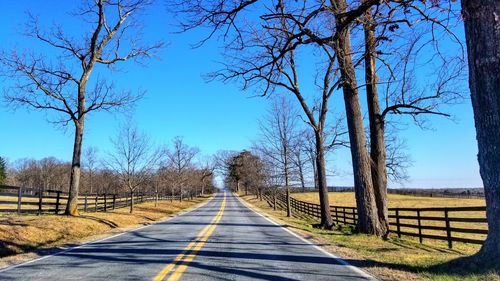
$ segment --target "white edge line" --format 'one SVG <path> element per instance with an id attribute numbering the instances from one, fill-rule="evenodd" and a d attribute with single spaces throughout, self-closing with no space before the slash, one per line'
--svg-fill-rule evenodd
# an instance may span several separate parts
<path id="1" fill-rule="evenodd" d="M 129 233 L 135 232 L 148 227 L 161 223 L 166 222 L 179 216 L 189 213 L 198 209 L 204 206 L 214 199 L 215 197 L 214 195 L 210 200 L 206 201 L 199 205 L 191 209 L 186 210 L 176 213 L 172 216 L 162 220 L 160 220 L 150 224 L 133 229 L 127 230 L 117 234 L 100 239 L 83 243 L 77 246 L 73 246 L 68 248 L 63 248 L 59 251 L 55 253 L 47 255 L 34 259 L 5 267 L 0 269 L 0 273 L 1 273 L 20 267 L 39 261 L 52 257 L 60 255 L 86 246 L 97 243 L 107 240 Z"/>
<path id="2" fill-rule="evenodd" d="M 296 233 L 286 228 L 281 224 L 275 221 L 267 216 L 265 216 L 259 212 L 252 206 L 237 195 L 235 197 L 244 205 L 258 215 L 262 217 L 273 224 L 278 226 L 295 237 L 308 244 L 312 246 L 324 254 L 334 259 L 339 263 L 345 266 L 361 275 L 366 278 L 373 280 L 378 280 L 373 276 L 369 274 L 363 270 L 357 267 L 352 265 L 348 262 L 341 258 L 329 252 L 323 248 L 315 244 Z"/>

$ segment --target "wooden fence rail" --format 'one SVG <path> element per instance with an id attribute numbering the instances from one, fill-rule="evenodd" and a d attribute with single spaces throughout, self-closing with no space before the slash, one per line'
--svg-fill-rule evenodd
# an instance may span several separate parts
<path id="1" fill-rule="evenodd" d="M 459 242 L 477 244 L 482 244 L 488 233 L 486 215 L 484 206 L 477 207 L 460 207 L 430 208 L 389 208 L 390 231 L 398 235 L 398 237 L 409 236 L 418 238 L 420 243 L 427 239 L 447 241 L 449 249 L 453 247 L 453 242 Z M 357 225 L 357 211 L 355 207 L 339 206 L 330 206 L 330 212 L 335 223 L 347 225 Z M 310 218 L 317 219 L 321 218 L 320 209 L 320 205 L 295 199 L 291 196 L 290 203 L 293 212 L 297 212 Z M 280 192 L 274 195 L 270 194 L 263 194 L 262 197 L 271 207 L 286 210 L 286 196 Z"/>
<path id="2" fill-rule="evenodd" d="M 5 213 L 48 214 L 46 213 L 58 214 L 62 212 L 66 207 L 68 199 L 68 193 L 55 190 L 49 190 L 41 191 L 37 189 L 2 185 L 0 188 L 0 213 Z M 129 207 L 131 203 L 131 198 L 130 194 L 81 194 L 78 199 L 78 210 L 86 212 L 103 212 L 120 208 Z M 164 194 L 144 193 L 134 194 L 134 204 L 139 203 L 158 200 L 178 200 L 180 196 L 169 196 Z"/>

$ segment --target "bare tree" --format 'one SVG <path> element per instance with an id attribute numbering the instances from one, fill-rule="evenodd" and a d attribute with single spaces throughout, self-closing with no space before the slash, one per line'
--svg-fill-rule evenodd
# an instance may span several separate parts
<path id="1" fill-rule="evenodd" d="M 479 152 L 478 157 L 480 172 L 484 186 L 487 209 L 486 213 L 488 222 L 488 235 L 479 253 L 482 260 L 497 266 L 500 262 L 500 149 L 500 97 L 499 93 L 500 85 L 500 37 L 499 24 L 500 6 L 496 0 L 462 0 L 466 40 L 467 44 L 469 68 L 469 84 L 472 100 Z"/>
<path id="2" fill-rule="evenodd" d="M 234 51 L 233 55 L 229 54 L 225 69 L 213 75 L 225 80 L 240 79 L 244 82 L 243 89 L 258 84 L 263 86 L 258 90 L 262 96 L 270 94 L 277 88 L 283 89 L 295 96 L 306 116 L 308 124 L 313 128 L 316 141 L 316 157 L 321 209 L 321 221 L 320 226 L 330 228 L 333 224 L 329 208 L 325 166 L 323 134 L 326 122 L 326 115 L 328 111 L 328 101 L 337 85 L 331 81 L 335 73 L 333 66 L 333 58 L 326 62 L 326 66 L 318 77 L 322 77 L 318 101 L 308 103 L 306 94 L 301 90 L 296 60 L 295 50 L 306 33 L 298 31 L 299 23 L 307 16 L 308 8 L 299 3 L 286 2 L 292 7 L 285 7 L 284 2 L 273 3 L 276 10 L 262 12 L 261 18 L 264 22 L 260 26 L 238 25 L 236 19 L 240 12 L 257 1 L 246 1 L 238 3 L 227 3 L 223 1 L 212 3 L 201 1 L 194 3 L 187 1 L 181 1 L 180 10 L 184 11 L 190 16 L 183 28 L 188 29 L 207 24 L 216 30 L 235 27 L 236 39 L 228 41 L 227 50 Z M 251 46 L 248 50 L 247 56 L 242 57 L 239 49 Z M 243 32 L 246 36 L 241 36 Z M 287 16 L 291 17 L 290 21 Z"/>
<path id="3" fill-rule="evenodd" d="M 290 102 L 284 95 L 277 95 L 272 98 L 271 104 L 264 118 L 260 122 L 260 138 L 255 145 L 255 149 L 260 151 L 260 154 L 268 158 L 270 163 L 276 166 L 280 171 L 279 176 L 283 177 L 284 186 L 286 194 L 287 217 L 291 217 L 290 192 L 290 184 L 291 180 L 296 173 L 292 163 L 294 155 L 294 143 L 298 137 L 298 126 L 297 122 L 299 117 L 298 113 Z"/>
<path id="4" fill-rule="evenodd" d="M 387 178 L 393 182 L 403 183 L 409 180 L 408 168 L 412 165 L 412 160 L 410 156 L 407 152 L 408 149 L 404 140 L 400 139 L 396 133 L 389 133 L 384 139 L 385 148 L 386 156 L 385 164 L 387 171 Z"/>
<path id="5" fill-rule="evenodd" d="M 123 125 L 118 134 L 112 141 L 114 145 L 114 152 L 110 153 L 110 158 L 107 164 L 112 170 L 119 175 L 121 181 L 127 188 L 131 198 L 130 213 L 132 213 L 134 208 L 134 195 L 139 187 L 143 186 L 152 179 L 158 168 L 161 158 L 163 152 L 159 149 L 155 149 L 152 144 L 147 135 L 138 131 L 134 125 Z"/>
<path id="6" fill-rule="evenodd" d="M 111 68 L 118 63 L 132 59 L 148 58 L 157 48 L 161 47 L 161 43 L 145 46 L 139 46 L 139 32 L 133 33 L 137 26 L 134 16 L 151 3 L 147 0 L 113 1 L 97 0 L 85 2 L 77 14 L 89 26 L 82 38 L 77 39 L 63 30 L 61 26 L 56 26 L 48 33 L 41 31 L 35 18 L 31 17 L 28 27 L 27 35 L 59 52 L 55 59 L 33 52 L 28 54 L 19 54 L 15 51 L 1 54 L 0 61 L 6 70 L 5 75 L 15 80 L 15 85 L 6 91 L 5 99 L 13 106 L 26 106 L 39 110 L 48 110 L 56 112 L 59 118 L 55 122 L 65 125 L 71 122 L 75 127 L 75 132 L 68 203 L 65 211 L 66 215 L 78 215 L 78 195 L 80 183 L 80 162 L 84 130 L 85 118 L 88 113 L 95 111 L 109 110 L 135 102 L 142 94 L 134 94 L 128 91 L 118 91 L 111 82 L 99 77 L 93 81 L 90 76 L 98 64 Z"/>
<path id="7" fill-rule="evenodd" d="M 67 187 L 68 180 L 69 164 L 53 157 L 46 157 L 39 160 L 31 159 L 21 159 L 15 162 L 11 170 L 12 175 L 10 176 L 13 182 L 17 185 L 38 189 L 41 192 L 45 191 L 49 189 L 56 190 L 65 190 L 65 186 Z"/>
<path id="8" fill-rule="evenodd" d="M 158 172 L 161 182 L 165 189 L 165 193 L 168 189 L 170 192 L 170 201 L 172 202 L 174 198 L 175 195 L 176 181 L 177 180 L 176 173 L 173 168 L 168 161 L 164 161 L 164 162 L 160 164 L 160 168 Z"/>
<path id="9" fill-rule="evenodd" d="M 172 147 L 166 151 L 166 155 L 170 166 L 172 167 L 176 174 L 175 177 L 175 187 L 179 189 L 179 200 L 182 201 L 184 190 L 186 187 L 185 185 L 188 179 L 188 171 L 193 167 L 194 163 L 194 159 L 199 152 L 198 148 L 188 146 L 184 141 L 182 137 L 175 137 L 172 142 Z"/>
<path id="10" fill-rule="evenodd" d="M 37 160 L 39 169 L 41 184 L 39 188 L 43 191 L 47 190 L 56 185 L 57 178 L 59 173 L 58 167 L 62 164 L 60 161 L 53 157 L 45 157 L 38 161 Z"/>
<path id="11" fill-rule="evenodd" d="M 215 174 L 216 165 L 216 161 L 214 157 L 204 157 L 204 158 L 201 162 L 200 168 L 198 172 L 198 176 L 200 183 L 201 187 L 200 194 L 204 195 L 206 189 L 210 189 L 211 186 L 213 186 L 213 182 Z"/>
<path id="12" fill-rule="evenodd" d="M 97 155 L 98 151 L 99 150 L 95 147 L 92 146 L 90 147 L 84 151 L 84 167 L 86 167 L 86 169 L 88 181 L 87 185 L 86 185 L 88 189 L 88 193 L 93 193 L 93 189 L 95 173 L 98 167 L 97 168 L 98 162 L 99 160 Z"/>
<path id="13" fill-rule="evenodd" d="M 377 83 L 375 59 L 377 60 L 372 7 L 375 15 L 384 17 L 386 28 L 392 31 L 397 30 L 392 14 L 417 14 L 417 20 L 423 20 L 447 29 L 445 25 L 429 16 L 427 1 L 402 0 L 380 1 L 376 0 L 354 1 L 341 0 L 321 1 L 279 1 L 239 1 L 234 2 L 220 1 L 177 1 L 179 9 L 189 16 L 182 27 L 186 30 L 201 26 L 207 26 L 213 29 L 206 39 L 210 38 L 216 31 L 221 30 L 226 41 L 226 50 L 233 51 L 234 55 L 224 63 L 225 69 L 214 76 L 227 80 L 241 80 L 245 89 L 251 86 L 260 85 L 259 94 L 265 95 L 272 93 L 277 88 L 286 89 L 295 94 L 315 132 L 317 151 L 317 170 L 322 210 L 321 227 L 331 226 L 326 197 L 327 193 L 324 163 L 324 145 L 323 134 L 326 114 L 329 109 L 328 101 L 337 88 L 342 91 L 349 135 L 357 207 L 359 215 L 357 228 L 360 232 L 379 235 L 387 234 L 385 183 L 378 180 L 386 180 L 385 162 L 383 153 L 378 153 L 384 149 L 383 140 L 383 131 L 379 130 L 371 143 L 374 147 L 372 156 L 368 151 L 360 102 L 359 81 L 356 70 L 365 60 L 366 70 L 366 83 L 370 89 L 369 98 L 372 128 L 382 128 L 380 121 L 373 117 L 380 115 L 377 110 L 378 99 L 375 87 Z M 303 50 L 315 52 L 315 56 L 323 58 L 322 68 L 317 74 L 320 93 L 311 107 L 299 81 L 303 73 L 298 71 L 297 56 Z M 423 95 L 408 99 L 409 95 L 403 94 L 396 107 L 387 107 L 389 112 L 416 115 L 434 110 L 436 101 L 429 102 L 434 95 L 428 96 Z M 359 30 L 364 17 L 366 51 L 360 59 L 358 49 L 352 43 L 361 32 L 352 32 Z M 244 13 L 250 5 L 259 7 L 257 18 L 254 11 L 246 18 Z M 449 84 L 450 79 L 441 79 L 442 85 Z M 376 170 L 372 164 L 374 158 L 377 162 Z M 408 22 L 406 17 L 395 19 Z M 396 38 L 407 35 L 396 33 Z M 242 58 L 241 50 L 248 54 Z"/>
<path id="14" fill-rule="evenodd" d="M 461 93 L 454 85 L 459 84 L 463 71 L 463 55 L 460 42 L 452 32 L 450 26 L 450 18 L 457 18 L 445 13 L 444 19 L 432 14 L 432 8 L 428 9 L 425 4 L 420 4 L 415 1 L 394 1 L 394 3 L 367 9 L 363 15 L 365 87 L 368 107 L 371 173 L 381 233 L 385 236 L 389 233 L 389 223 L 387 203 L 387 167 L 391 168 L 391 176 L 402 179 L 401 171 L 405 171 L 406 159 L 399 150 L 392 150 L 388 156 L 385 147 L 400 148 L 398 144 L 385 144 L 385 127 L 388 120 L 388 115 L 411 116 L 416 123 L 421 126 L 424 120 L 421 116 L 428 115 L 450 116 L 440 110 L 440 106 L 463 100 Z M 440 49 L 440 44 L 436 34 L 440 34 L 440 40 L 447 37 L 459 47 L 458 53 L 444 54 Z M 429 68 L 434 68 L 434 73 L 426 74 L 423 90 L 417 87 L 416 78 L 418 72 L 429 72 Z M 381 103 L 378 89 L 386 90 Z M 382 69 L 377 69 L 377 61 L 382 62 Z M 389 134 L 391 141 L 395 138 Z M 404 162 L 398 164 L 396 160 Z"/>
<path id="15" fill-rule="evenodd" d="M 293 166 L 295 167 L 302 192 L 305 192 L 306 188 L 306 177 L 309 167 L 307 159 L 307 155 L 305 151 L 302 146 L 303 142 L 303 138 L 299 135 L 296 140 L 294 144 L 293 153 L 291 160 Z M 313 160 L 314 163 L 314 157 Z"/>

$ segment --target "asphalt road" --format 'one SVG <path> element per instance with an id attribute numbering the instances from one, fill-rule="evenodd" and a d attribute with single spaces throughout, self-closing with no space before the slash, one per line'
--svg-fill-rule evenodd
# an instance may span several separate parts
<path id="1" fill-rule="evenodd" d="M 16 266 L 0 270 L 0 280 L 201 280 L 363 280 L 371 278 L 357 268 L 348 265 L 331 255 L 273 223 L 251 210 L 230 192 L 218 194 L 203 206 L 169 220 L 87 244 L 51 256 L 47 256 Z"/>

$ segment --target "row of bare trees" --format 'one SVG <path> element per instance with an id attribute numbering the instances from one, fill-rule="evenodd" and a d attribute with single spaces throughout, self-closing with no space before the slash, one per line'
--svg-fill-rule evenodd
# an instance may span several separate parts
<path id="1" fill-rule="evenodd" d="M 91 147 L 84 152 L 83 163 L 81 192 L 88 194 L 115 194 L 128 193 L 132 200 L 129 212 L 133 212 L 134 202 L 133 203 L 134 194 L 148 193 L 179 196 L 179 200 L 197 195 L 215 192 L 214 179 L 214 168 L 211 160 L 207 158 L 200 164 L 197 158 L 199 150 L 186 144 L 181 137 L 176 137 L 168 147 L 155 147 L 147 135 L 141 132 L 133 125 L 123 126 L 113 141 L 113 149 L 100 158 L 96 147 Z M 49 156 L 40 160 L 30 159 L 23 159 L 15 161 L 8 170 L 8 183 L 19 186 L 34 188 L 43 191 L 50 189 L 54 190 L 69 191 L 71 164 Z"/>
<path id="2" fill-rule="evenodd" d="M 490 137 L 491 133 L 498 134 L 498 75 L 499 53 L 497 45 L 484 42 L 498 42 L 498 6 L 495 0 L 462 0 L 462 12 L 451 0 L 317 0 L 313 1 L 271 0 L 262 1 L 252 0 L 231 1 L 219 0 L 171 0 L 171 9 L 181 16 L 181 28 L 186 31 L 198 27 L 208 27 L 210 31 L 200 44 L 221 33 L 226 58 L 222 70 L 212 73 L 211 78 L 227 81 L 240 81 L 244 90 L 252 88 L 261 96 L 283 92 L 294 96 L 302 111 L 303 119 L 309 127 L 314 139 L 315 175 L 320 197 L 322 229 L 334 225 L 328 209 L 327 178 L 325 158 L 328 143 L 325 139 L 332 113 L 340 113 L 339 109 L 332 106 L 336 98 L 343 102 L 354 180 L 360 232 L 384 236 L 388 233 L 387 203 L 387 126 L 393 117 L 410 116 L 419 126 L 425 126 L 424 115 L 447 115 L 440 106 L 461 100 L 463 91 L 456 86 L 463 75 L 464 48 L 454 31 L 465 21 L 471 91 L 478 137 L 481 175 L 484 181 L 490 231 L 483 252 L 499 257 L 499 222 L 498 138 Z M 60 114 L 56 122 L 74 124 L 75 136 L 69 188 L 70 198 L 66 214 L 77 215 L 77 201 L 80 184 L 82 145 L 86 113 L 99 110 L 109 110 L 133 103 L 142 94 L 116 90 L 113 83 L 95 75 L 124 61 L 150 57 L 163 43 L 140 45 L 137 16 L 151 2 L 146 0 L 115 1 L 97 0 L 85 2 L 76 14 L 83 18 L 89 29 L 76 39 L 57 26 L 49 34 L 40 30 L 35 17 L 30 21 L 28 35 L 61 53 L 51 58 L 35 53 L 3 52 L 0 57 L 3 73 L 14 80 L 14 85 L 6 91 L 6 100 L 13 105 L 26 105 L 36 109 L 49 109 Z M 288 147 L 279 160 L 286 171 L 282 174 L 287 182 L 289 159 Z M 366 98 L 368 121 L 364 122 L 361 94 Z M 115 165 L 128 172 L 135 167 L 125 167 L 115 158 Z M 134 188 L 131 180 L 128 188 Z"/>
<path id="3" fill-rule="evenodd" d="M 409 115 L 419 122 L 419 116 L 426 114 L 448 115 L 440 111 L 440 105 L 449 104 L 461 98 L 461 93 L 454 88 L 454 82 L 461 77 L 463 54 L 457 41 L 458 54 L 451 52 L 443 53 L 435 36 L 455 38 L 450 26 L 453 22 L 453 8 L 444 17 L 436 14 L 436 10 L 421 1 L 367 1 L 359 3 L 355 1 L 280 1 L 264 3 L 256 1 L 229 2 L 223 1 L 181 1 L 176 3 L 176 8 L 188 15 L 183 26 L 185 30 L 201 26 L 209 26 L 214 32 L 224 30 L 225 48 L 227 59 L 221 70 L 211 74 L 214 79 L 243 81 L 243 90 L 252 88 L 262 95 L 269 95 L 284 92 L 293 95 L 302 109 L 305 123 L 309 125 L 314 137 L 316 174 L 322 212 L 320 227 L 331 228 L 333 223 L 328 207 L 326 153 L 329 143 L 326 139 L 333 97 L 342 97 L 353 170 L 357 206 L 360 217 L 358 228 L 360 232 L 386 236 L 388 231 L 386 149 L 384 128 L 388 114 Z M 274 127 L 280 130 L 276 135 L 281 146 L 279 155 L 287 187 L 289 178 L 288 174 L 290 137 L 281 117 Z M 360 97 L 360 89 L 365 90 L 368 107 L 369 139 L 370 148 L 368 149 Z M 418 80 L 424 59 L 436 75 L 426 73 L 425 84 L 421 85 Z M 252 13 L 246 13 L 251 5 L 259 14 L 257 20 Z M 311 75 L 314 82 L 314 88 L 303 82 L 311 80 Z M 365 72 L 364 79 L 357 77 L 361 70 Z M 384 92 L 383 97 L 378 96 L 381 88 Z M 311 65 L 315 66 L 314 73 L 310 73 Z M 316 61 L 305 63 L 312 58 Z M 376 62 L 382 62 L 378 68 Z"/>
<path id="4" fill-rule="evenodd" d="M 391 0 L 371 0 L 355 1 L 343 0 L 293 1 L 283 0 L 213 1 L 203 0 L 197 1 L 173 0 L 172 8 L 185 16 L 180 19 L 183 32 L 203 26 L 211 31 L 200 41 L 200 45 L 219 33 L 222 38 L 225 58 L 222 69 L 211 74 L 212 79 L 241 82 L 243 90 L 254 89 L 258 95 L 265 96 L 282 92 L 292 94 L 301 106 L 305 121 L 313 131 L 315 143 L 316 170 L 321 209 L 321 228 L 330 228 L 334 224 L 329 213 L 325 161 L 325 131 L 329 114 L 333 110 L 332 101 L 337 97 L 343 101 L 353 171 L 357 210 L 359 215 L 357 229 L 363 233 L 386 236 L 388 232 L 386 128 L 391 116 L 410 116 L 420 127 L 425 125 L 424 115 L 437 115 L 448 116 L 441 107 L 462 100 L 465 91 L 457 86 L 463 78 L 465 54 L 463 45 L 455 33 L 465 15 L 468 46 L 474 53 L 472 59 L 469 53 L 469 67 L 473 70 L 470 80 L 479 136 L 481 173 L 484 181 L 487 197 L 490 234 L 482 250 L 499 258 L 498 237 L 498 168 L 498 154 L 489 157 L 484 154 L 498 152 L 498 138 L 492 142 L 486 135 L 498 129 L 498 75 L 489 76 L 500 60 L 496 44 L 472 45 L 470 41 L 498 42 L 498 5 L 493 1 L 463 1 L 464 14 L 453 1 Z M 282 175 L 288 188 L 290 141 L 285 131 L 290 124 L 278 117 L 272 128 L 279 131 L 272 133 L 279 138 L 268 141 L 267 145 L 279 144 L 279 152 L 272 155 L 282 167 Z M 364 122 L 361 94 L 366 98 L 368 122 Z M 481 106 L 487 108 L 485 113 L 475 108 Z M 480 63 L 475 60 L 476 56 L 485 59 Z M 315 87 L 308 85 L 312 79 Z M 365 124 L 369 131 L 365 136 Z"/>
<path id="5" fill-rule="evenodd" d="M 39 189 L 43 190 L 54 189 L 67 189 L 68 185 L 70 167 L 69 163 L 57 159 L 53 157 L 47 157 L 39 160 L 31 159 L 20 159 L 9 165 L 7 170 L 7 183 L 13 185 Z"/>

